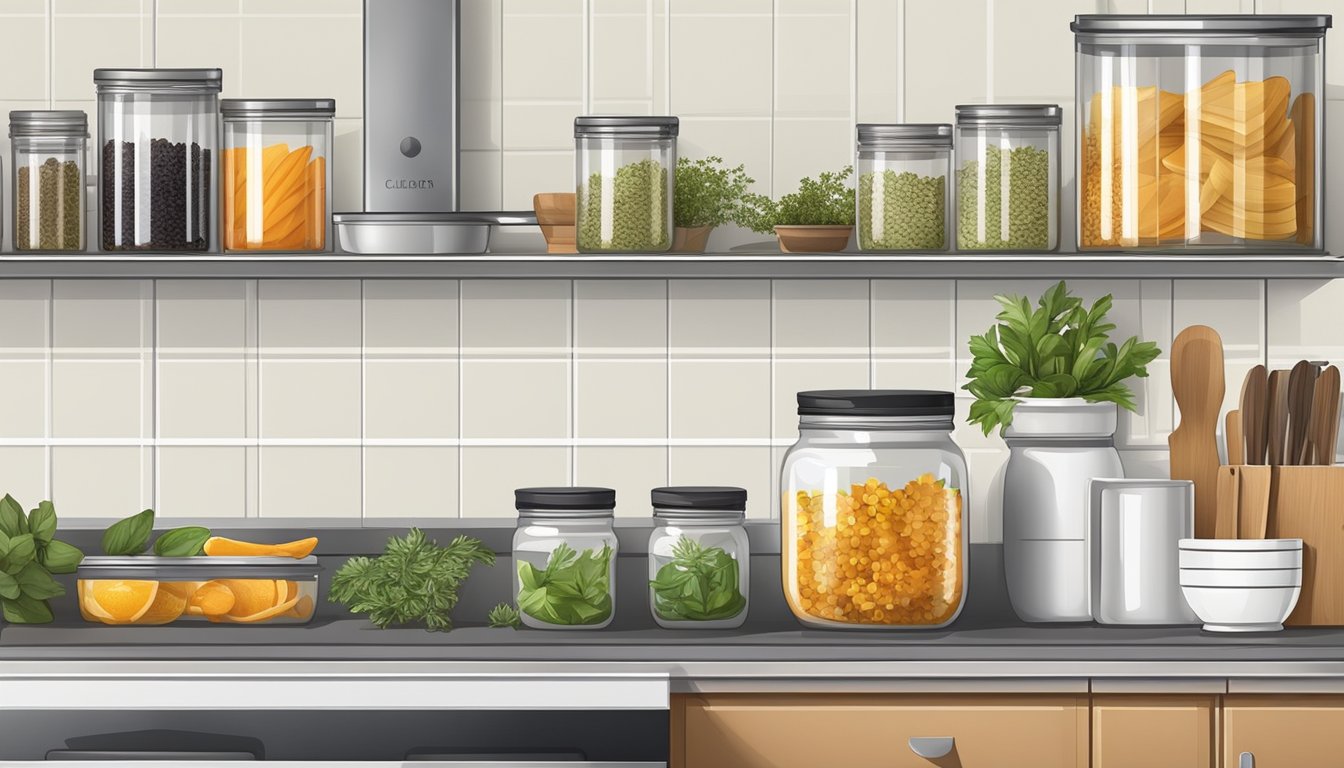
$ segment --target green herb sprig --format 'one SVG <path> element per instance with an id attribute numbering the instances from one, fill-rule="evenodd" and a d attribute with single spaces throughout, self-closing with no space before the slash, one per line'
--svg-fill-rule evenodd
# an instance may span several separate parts
<path id="1" fill-rule="evenodd" d="M 537 569 L 525 560 L 518 560 L 517 568 L 521 587 L 517 598 L 518 608 L 524 613 L 546 623 L 560 625 L 589 625 L 602 623 L 611 616 L 613 608 L 611 595 L 610 566 L 614 550 L 605 543 L 600 551 L 586 549 L 580 554 L 563 542 L 550 553 L 545 569 Z"/>
<path id="2" fill-rule="evenodd" d="M 367 614 L 371 622 L 381 629 L 390 626 L 423 623 L 430 631 L 451 630 L 451 612 L 459 600 L 458 591 L 475 564 L 495 565 L 495 553 L 473 537 L 457 536 L 448 546 L 440 546 L 415 527 L 406 536 L 389 538 L 382 556 L 374 557 L 353 557 L 338 570 L 331 580 L 330 599 L 347 607 L 351 613 Z"/>
<path id="3" fill-rule="evenodd" d="M 987 436 L 997 427 L 1002 431 L 1012 424 L 1014 410 L 1019 398 L 1082 398 L 1090 402 L 1112 402 L 1130 411 L 1136 410 L 1133 393 L 1124 382 L 1127 378 L 1148 376 L 1146 366 L 1162 352 L 1155 343 L 1131 337 L 1119 346 L 1108 341 L 1108 334 L 1117 327 L 1105 317 L 1112 307 L 1112 295 L 1104 296 L 1088 308 L 1069 292 L 1063 280 L 1045 292 L 1034 311 L 1026 297 L 994 296 L 1003 309 L 997 316 L 998 323 L 981 336 L 972 336 L 969 345 L 973 358 L 964 389 L 976 396 L 967 421 L 980 425 Z"/>
<path id="4" fill-rule="evenodd" d="M 491 609 L 487 617 L 488 626 L 492 628 L 508 628 L 517 629 L 521 624 L 521 618 L 517 609 L 511 603 L 500 603 Z"/>
<path id="5" fill-rule="evenodd" d="M 0 501 L 0 603 L 5 621 L 16 624 L 38 624 L 51 622 L 54 618 L 48 600 L 65 594 L 65 588 L 53 579 L 51 575 L 74 573 L 84 556 L 78 548 L 54 538 L 58 522 L 52 501 L 43 501 L 26 515 L 18 502 L 7 493 Z"/>
<path id="6" fill-rule="evenodd" d="M 838 172 L 822 172 L 815 180 L 809 177 L 801 180 L 797 191 L 783 196 L 776 202 L 765 196 L 751 193 L 745 195 L 737 223 L 759 233 L 772 234 L 776 225 L 821 225 L 852 226 L 855 222 L 856 210 L 854 189 L 849 181 L 853 171 L 853 166 L 847 166 Z"/>
<path id="7" fill-rule="evenodd" d="M 705 546 L 690 538 L 684 536 L 673 546 L 673 560 L 661 567 L 650 584 L 653 591 L 654 609 L 663 620 L 713 621 L 733 618 L 746 608 L 746 599 L 740 591 L 738 562 L 722 548 Z"/>
<path id="8" fill-rule="evenodd" d="M 678 227 L 717 227 L 737 219 L 741 211 L 742 201 L 754 179 L 746 175 L 744 165 L 739 165 L 731 169 L 723 166 L 723 159 L 714 155 L 700 159 L 678 158 L 675 173 L 674 196 L 674 224 Z"/>

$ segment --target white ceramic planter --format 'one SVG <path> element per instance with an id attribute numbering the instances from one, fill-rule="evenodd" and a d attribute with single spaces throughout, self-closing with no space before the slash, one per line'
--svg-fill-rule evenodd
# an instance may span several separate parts
<path id="1" fill-rule="evenodd" d="M 1117 423 L 1116 405 L 1109 403 L 1089 403 L 1079 398 L 1061 399 L 1025 399 L 1017 405 L 1012 426 L 1004 434 L 1011 451 L 1004 478 L 1003 522 L 1005 573 L 1010 599 L 1017 615 L 1027 622 L 1084 622 L 1092 620 L 1091 591 L 1088 550 L 1089 481 L 1094 478 L 1120 478 L 1125 475 L 1113 438 Z"/>

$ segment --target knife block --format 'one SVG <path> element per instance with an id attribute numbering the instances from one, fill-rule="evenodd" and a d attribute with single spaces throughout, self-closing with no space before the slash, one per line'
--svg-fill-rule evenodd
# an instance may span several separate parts
<path id="1" fill-rule="evenodd" d="M 1233 491 L 1238 467 L 1222 466 L 1219 471 L 1218 490 L 1219 538 L 1250 538 L 1241 523 L 1256 514 L 1254 504 L 1265 504 L 1265 538 L 1299 538 L 1303 540 L 1303 567 L 1301 595 L 1296 607 L 1284 624 L 1292 626 L 1344 626 L 1344 466 L 1278 466 L 1253 468 L 1261 471 L 1268 470 L 1269 482 L 1268 493 L 1245 493 L 1246 483 L 1241 484 L 1241 492 Z"/>

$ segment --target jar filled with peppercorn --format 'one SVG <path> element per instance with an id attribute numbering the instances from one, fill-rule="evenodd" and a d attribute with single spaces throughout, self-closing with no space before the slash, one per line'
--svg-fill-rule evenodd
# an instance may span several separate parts
<path id="1" fill-rule="evenodd" d="M 968 542 L 966 511 L 967 468 L 963 455 L 952 439 L 954 404 L 952 392 L 904 390 L 829 390 L 798 392 L 799 438 L 785 456 L 782 472 L 782 571 L 786 600 L 797 619 L 816 627 L 939 628 L 954 622 L 965 603 Z"/>
<path id="2" fill-rule="evenodd" d="M 856 166 L 858 177 L 856 222 L 859 248 L 865 251 L 944 251 L 948 249 L 949 233 L 947 212 L 951 185 L 952 126 L 948 124 L 859 124 L 857 128 Z"/>
<path id="3" fill-rule="evenodd" d="M 34 111 L 11 111 L 9 135 L 12 141 L 14 247 L 16 251 L 51 251 L 77 252 L 85 250 L 84 201 L 86 151 L 88 138 L 87 114 L 78 110 L 38 110 Z"/>
<path id="4" fill-rule="evenodd" d="M 679 119 L 674 116 L 582 116 L 575 119 L 576 161 L 576 243 L 579 252 L 665 252 L 671 247 L 673 224 L 673 192 Z"/>

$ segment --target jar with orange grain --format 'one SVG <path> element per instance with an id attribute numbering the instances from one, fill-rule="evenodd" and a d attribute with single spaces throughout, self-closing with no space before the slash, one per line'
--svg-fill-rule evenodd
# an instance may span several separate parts
<path id="1" fill-rule="evenodd" d="M 824 390 L 798 393 L 799 438 L 785 456 L 781 477 L 782 519 L 782 574 L 786 599 L 795 616 L 805 624 L 818 627 L 939 628 L 954 622 L 965 603 L 968 543 L 965 457 L 952 439 L 954 404 L 952 392 L 913 390 Z"/>

